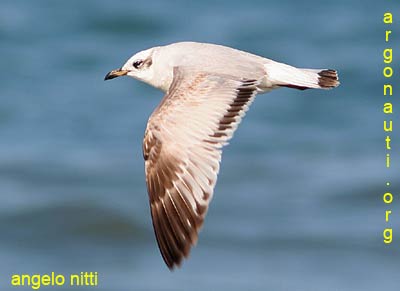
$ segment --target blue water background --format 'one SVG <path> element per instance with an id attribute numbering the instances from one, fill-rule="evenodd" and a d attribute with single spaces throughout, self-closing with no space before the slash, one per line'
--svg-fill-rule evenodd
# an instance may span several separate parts
<path id="1" fill-rule="evenodd" d="M 12 273 L 78 273 L 82 271 L 98 271 L 100 278 L 99 290 L 263 290 L 327 291 L 394 290 L 400 286 L 400 189 L 399 178 L 400 158 L 398 130 L 399 86 L 400 5 L 395 1 L 236 1 L 93 1 L 26 1 L 2 0 L 0 7 L 0 288 L 6 291 Z M 148 117 L 163 96 L 161 92 L 126 77 L 103 83 L 104 75 L 110 70 L 119 67 L 135 52 L 149 47 L 184 40 L 190 40 L 228 45 L 301 67 L 338 69 L 342 85 L 332 91 L 282 89 L 258 97 L 224 154 L 215 195 L 197 245 L 182 268 L 171 273 L 164 265 L 153 235 L 144 176 L 141 142 Z M 392 141 L 392 168 L 386 170 L 382 104 L 390 98 L 395 107 Z M 394 97 L 383 97 L 382 51 L 387 46 L 394 47 Z M 382 23 L 383 13 L 389 10 L 396 15 L 391 42 L 388 46 L 384 40 L 386 27 Z M 381 233 L 386 226 L 394 228 L 394 242 L 385 246 Z M 381 196 L 388 189 L 396 195 L 392 205 L 385 206 Z M 384 221 L 385 209 L 392 209 L 390 224 Z M 80 290 L 65 286 L 55 290 Z"/>

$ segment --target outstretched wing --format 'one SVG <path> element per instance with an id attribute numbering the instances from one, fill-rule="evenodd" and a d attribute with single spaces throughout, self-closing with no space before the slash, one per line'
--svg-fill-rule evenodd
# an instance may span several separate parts
<path id="1" fill-rule="evenodd" d="M 203 223 L 217 178 L 221 156 L 221 149 L 230 139 L 248 108 L 254 99 L 257 92 L 258 80 L 239 79 L 224 75 L 211 74 L 180 68 L 174 68 L 174 79 L 170 89 L 149 119 L 143 143 L 143 151 L 145 162 L 146 179 L 149 196 L 153 224 L 159 248 L 166 264 L 171 269 L 176 265 L 180 265 L 182 258 L 188 256 L 191 246 L 197 242 L 198 233 Z"/>

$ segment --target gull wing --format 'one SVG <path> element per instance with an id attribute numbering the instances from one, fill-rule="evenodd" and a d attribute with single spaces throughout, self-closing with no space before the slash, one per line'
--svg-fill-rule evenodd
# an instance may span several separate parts
<path id="1" fill-rule="evenodd" d="M 222 147 L 229 141 L 245 113 L 257 94 L 257 86 L 260 80 L 240 79 L 226 75 L 210 74 L 176 66 L 174 70 L 174 77 L 171 87 L 159 105 L 149 119 L 143 143 L 143 153 L 145 161 L 146 180 L 154 229 L 160 251 L 165 262 L 170 269 L 180 264 L 183 258 L 188 256 L 192 245 L 196 244 L 199 231 L 203 223 L 213 192 L 216 183 L 221 159 Z"/>

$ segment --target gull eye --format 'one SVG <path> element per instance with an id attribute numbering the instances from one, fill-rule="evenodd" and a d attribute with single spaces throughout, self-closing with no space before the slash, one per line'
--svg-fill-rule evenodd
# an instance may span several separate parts
<path id="1" fill-rule="evenodd" d="M 133 67 L 137 69 L 143 64 L 143 60 L 137 60 L 133 62 Z"/>

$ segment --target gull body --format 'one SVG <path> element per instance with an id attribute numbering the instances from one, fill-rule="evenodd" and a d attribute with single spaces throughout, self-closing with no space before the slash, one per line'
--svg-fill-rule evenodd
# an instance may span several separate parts
<path id="1" fill-rule="evenodd" d="M 149 118 L 143 143 L 143 153 L 145 161 L 146 180 L 154 229 L 160 251 L 165 262 L 170 269 L 180 265 L 183 258 L 188 256 L 191 248 L 196 242 L 211 200 L 219 169 L 223 146 L 227 144 L 257 94 L 268 92 L 275 88 L 286 87 L 303 90 L 308 89 L 330 89 L 339 85 L 337 71 L 328 69 L 301 69 L 256 55 L 220 45 L 191 42 L 181 42 L 147 49 L 134 55 L 119 69 L 110 72 L 105 76 L 106 80 L 120 76 L 127 75 L 156 87 L 166 93 L 162 101 Z"/>

